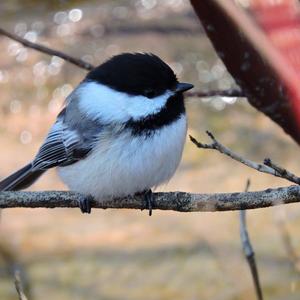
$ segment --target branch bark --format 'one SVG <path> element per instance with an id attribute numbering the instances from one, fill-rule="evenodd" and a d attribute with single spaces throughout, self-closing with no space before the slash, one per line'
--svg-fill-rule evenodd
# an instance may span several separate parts
<path id="1" fill-rule="evenodd" d="M 254 192 L 234 193 L 196 194 L 181 192 L 157 193 L 153 193 L 153 209 L 166 210 L 170 210 L 182 212 L 203 212 L 226 211 L 263 208 L 283 204 L 300 202 L 300 186 L 291 186 Z M 46 208 L 64 207 L 73 208 L 78 207 L 78 200 L 82 199 L 83 195 L 74 192 L 54 191 L 32 192 L 16 191 L 0 192 L 0 209 L 20 207 L 29 208 L 35 208 L 39 207 Z M 92 200 L 91 205 L 94 208 L 99 208 L 106 209 L 110 208 L 127 209 L 146 209 L 146 204 L 143 200 L 143 196 L 133 196 L 120 199 L 109 199 L 101 201 Z"/>

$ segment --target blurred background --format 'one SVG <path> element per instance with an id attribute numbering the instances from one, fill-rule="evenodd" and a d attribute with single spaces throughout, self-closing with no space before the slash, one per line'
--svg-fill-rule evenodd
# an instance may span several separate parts
<path id="1" fill-rule="evenodd" d="M 10 209 L 2 212 L 0 227 L 0 299 L 18 299 L 10 269 L 16 264 L 24 270 L 29 287 L 26 291 L 29 299 L 53 299 L 68 300 L 95 299 L 108 300 L 251 299 L 255 297 L 251 276 L 241 249 L 238 212 L 196 213 L 156 212 L 149 218 L 146 211 L 112 210 L 93 210 L 91 215 L 82 215 L 78 209 Z M 169 63 L 181 80 L 193 83 L 197 90 L 225 90 L 235 87 L 235 83 L 214 51 L 188 1 L 180 0 L 66 1 L 11 0 L 0 2 L 0 27 L 30 40 L 58 49 L 96 65 L 101 63 L 111 56 L 126 51 L 153 52 Z M 1 148 L 0 179 L 31 160 L 35 154 L 61 107 L 65 98 L 85 75 L 86 71 L 61 60 L 26 48 L 13 41 L 1 36 L 0 41 L 0 142 Z M 220 141 L 251 160 L 262 161 L 266 156 L 299 175 L 300 166 L 294 162 L 299 153 L 299 147 L 274 124 L 247 104 L 246 99 L 216 97 L 212 98 L 187 98 L 186 103 L 189 121 L 189 132 L 203 142 L 209 142 L 204 130 L 211 130 Z M 279 220 L 286 219 L 285 229 L 289 232 L 294 250 L 300 254 L 300 210 L 298 205 L 248 211 L 248 225 L 256 255 L 263 289 L 266 299 L 300 299 L 300 273 L 297 265 L 293 265 L 283 242 Z M 251 179 L 251 190 L 288 185 L 284 181 L 249 169 L 213 151 L 198 150 L 187 140 L 182 162 L 174 178 L 159 190 L 168 191 L 175 190 L 204 193 L 243 191 L 247 178 Z M 30 190 L 65 189 L 54 171 L 49 171 Z"/>

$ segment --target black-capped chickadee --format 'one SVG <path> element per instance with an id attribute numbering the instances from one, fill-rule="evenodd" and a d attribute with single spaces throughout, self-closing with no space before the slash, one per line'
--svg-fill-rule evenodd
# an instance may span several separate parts
<path id="1" fill-rule="evenodd" d="M 87 74 L 85 78 L 66 99 L 65 107 L 59 114 L 46 139 L 32 162 L 0 182 L 0 190 L 4 191 L 24 189 L 32 184 L 47 170 L 54 167 L 58 167 L 58 173 L 62 180 L 70 189 L 99 200 L 114 197 L 120 197 L 144 192 L 148 200 L 149 212 L 151 214 L 151 189 L 169 180 L 174 173 L 181 159 L 183 148 L 185 142 L 187 129 L 183 92 L 193 88 L 192 84 L 178 82 L 176 76 L 169 66 L 158 57 L 152 54 L 136 53 L 125 53 L 113 57 Z M 82 212 L 90 213 L 91 207 L 88 198 L 78 201 Z"/>

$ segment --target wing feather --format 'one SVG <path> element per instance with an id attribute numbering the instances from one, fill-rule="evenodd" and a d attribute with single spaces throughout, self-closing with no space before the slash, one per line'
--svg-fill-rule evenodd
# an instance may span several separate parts
<path id="1" fill-rule="evenodd" d="M 73 128 L 70 128 L 64 121 L 61 114 L 51 129 L 46 139 L 41 147 L 38 152 L 33 162 L 33 168 L 39 170 L 45 170 L 53 167 L 60 166 L 64 166 L 69 165 L 87 156 L 87 155 L 92 149 L 92 147 L 96 139 L 95 134 L 88 137 L 82 135 L 82 133 Z"/>

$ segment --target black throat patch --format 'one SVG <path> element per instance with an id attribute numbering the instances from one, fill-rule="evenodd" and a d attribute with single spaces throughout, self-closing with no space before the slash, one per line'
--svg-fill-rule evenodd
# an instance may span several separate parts
<path id="1" fill-rule="evenodd" d="M 131 129 L 133 135 L 143 135 L 148 137 L 155 133 L 155 131 L 165 126 L 169 125 L 179 119 L 185 113 L 185 109 L 184 102 L 182 94 L 176 94 L 173 96 L 169 97 L 165 105 L 158 113 L 150 115 L 140 120 L 129 120 L 126 124 L 125 128 Z"/>

